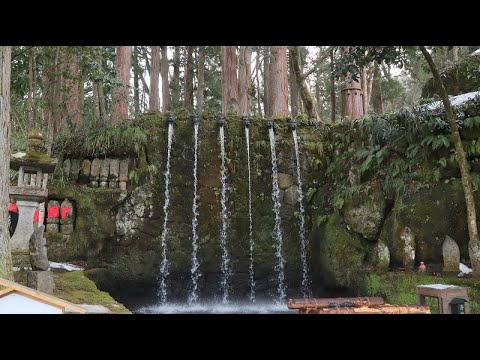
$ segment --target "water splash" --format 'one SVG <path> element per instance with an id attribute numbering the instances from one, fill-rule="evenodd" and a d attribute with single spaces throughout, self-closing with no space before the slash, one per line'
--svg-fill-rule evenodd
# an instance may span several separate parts
<path id="1" fill-rule="evenodd" d="M 165 200 L 163 208 L 164 213 L 164 217 L 163 228 L 161 236 L 162 258 L 161 266 L 160 271 L 160 285 L 158 293 L 158 296 L 160 296 L 161 303 L 165 303 L 167 299 L 167 278 L 169 274 L 169 262 L 167 257 L 168 251 L 166 239 L 167 239 L 168 231 L 167 222 L 168 224 L 168 211 L 170 200 L 169 190 L 170 174 L 170 168 L 171 150 L 173 134 L 173 123 L 169 121 L 168 128 L 168 142 L 167 159 L 166 170 L 164 174 L 165 178 L 165 189 L 164 196 Z"/>
<path id="2" fill-rule="evenodd" d="M 227 205 L 227 192 L 226 175 L 225 156 L 224 133 L 224 126 L 221 124 L 220 129 L 221 164 L 221 173 L 220 175 L 222 187 L 221 192 L 221 228 L 220 235 L 221 257 L 221 268 L 222 278 L 220 283 L 222 292 L 222 303 L 226 305 L 229 301 L 230 286 L 229 279 L 231 274 L 230 267 L 230 260 L 227 245 L 228 216 Z"/>
<path id="3" fill-rule="evenodd" d="M 278 177 L 277 162 L 275 146 L 275 136 L 273 127 L 269 127 L 269 131 L 270 145 L 271 149 L 272 171 L 272 184 L 273 188 L 272 193 L 272 199 L 274 203 L 273 210 L 275 214 L 275 224 L 273 232 L 273 236 L 275 240 L 275 254 L 277 259 L 277 263 L 274 268 L 277 273 L 277 282 L 278 280 L 277 288 L 278 294 L 277 303 L 281 303 L 285 301 L 286 296 L 285 281 L 285 275 L 284 271 L 285 265 L 285 261 L 282 255 L 282 233 L 281 228 L 280 205 L 280 191 L 278 183 Z"/>
<path id="4" fill-rule="evenodd" d="M 198 135 L 199 125 L 197 121 L 194 125 L 194 166 L 193 170 L 194 182 L 194 193 L 192 209 L 193 216 L 192 219 L 192 264 L 191 271 L 192 287 L 190 293 L 188 297 L 188 303 L 191 304 L 198 301 L 198 280 L 201 275 L 199 268 L 200 264 L 197 256 L 198 252 L 198 236 L 197 232 L 198 220 L 198 205 L 197 182 L 197 161 L 198 139 Z"/>
<path id="5" fill-rule="evenodd" d="M 295 149 L 296 160 L 297 180 L 297 189 L 299 208 L 299 226 L 300 248 L 301 252 L 302 274 L 302 287 L 301 289 L 303 297 L 312 297 L 311 288 L 311 283 L 307 259 L 307 245 L 305 225 L 305 211 L 303 203 L 304 195 L 303 195 L 301 175 L 301 169 L 299 157 L 299 150 L 297 134 L 295 127 L 292 131 Z"/>
<path id="6" fill-rule="evenodd" d="M 253 232 L 252 209 L 251 184 L 251 169 L 250 160 L 249 137 L 249 127 L 245 125 L 245 132 L 247 152 L 248 174 L 248 198 L 249 220 L 249 253 L 250 257 L 249 274 L 249 279 L 250 291 L 249 298 L 251 302 L 255 303 L 255 290 L 254 267 L 254 247 Z"/>
<path id="7" fill-rule="evenodd" d="M 235 303 L 225 304 L 214 302 L 200 302 L 190 305 L 179 303 L 172 303 L 142 307 L 134 309 L 134 313 L 147 314 L 253 314 L 289 314 L 298 315 L 298 310 L 289 310 L 285 303 L 279 304 L 271 302 L 262 302 L 260 301 L 255 304 L 249 303 Z"/>

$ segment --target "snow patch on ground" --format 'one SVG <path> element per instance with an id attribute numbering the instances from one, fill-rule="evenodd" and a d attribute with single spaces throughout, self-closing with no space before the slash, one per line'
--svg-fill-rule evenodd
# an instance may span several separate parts
<path id="1" fill-rule="evenodd" d="M 436 289 L 441 290 L 442 290 L 454 287 L 457 287 L 454 285 L 436 284 L 431 284 L 427 285 L 421 285 L 417 287 L 428 288 Z"/>
<path id="2" fill-rule="evenodd" d="M 80 271 L 85 269 L 82 267 L 67 263 L 64 263 L 50 262 L 50 268 L 53 269 L 63 269 L 67 271 Z"/>

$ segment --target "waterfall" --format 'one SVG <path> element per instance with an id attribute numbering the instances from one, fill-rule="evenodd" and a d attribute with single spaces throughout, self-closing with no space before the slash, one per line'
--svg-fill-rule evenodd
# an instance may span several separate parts
<path id="1" fill-rule="evenodd" d="M 168 142 L 167 159 L 166 170 L 164 174 L 165 178 L 165 189 L 164 196 L 165 200 L 163 208 L 164 214 L 164 219 L 162 232 L 161 236 L 162 258 L 161 266 L 160 271 L 160 286 L 158 294 L 160 297 L 162 303 L 165 303 L 167 299 L 167 285 L 166 281 L 169 274 L 169 264 L 167 256 L 168 252 L 167 243 L 166 241 L 168 233 L 168 229 L 167 225 L 168 221 L 168 211 L 170 200 L 169 190 L 170 174 L 170 167 L 171 151 L 173 132 L 173 119 L 169 117 L 168 132 Z"/>
<path id="2" fill-rule="evenodd" d="M 198 249 L 198 236 L 197 232 L 198 220 L 198 205 L 197 182 L 197 160 L 198 138 L 198 133 L 199 127 L 198 118 L 194 118 L 194 166 L 193 170 L 194 184 L 194 193 L 192 209 L 192 215 L 193 213 L 192 222 L 192 263 L 191 272 L 192 286 L 191 291 L 188 298 L 188 303 L 191 304 L 198 301 L 198 280 L 201 275 L 199 268 L 200 264 L 197 257 Z"/>
<path id="3" fill-rule="evenodd" d="M 251 170 L 250 159 L 249 136 L 249 126 L 245 126 L 245 132 L 247 153 L 248 175 L 248 199 L 249 221 L 249 253 L 250 257 L 249 274 L 249 278 L 250 292 L 249 297 L 250 301 L 255 302 L 255 291 L 254 268 L 254 246 L 253 233 L 252 210 L 251 183 Z"/>
<path id="4" fill-rule="evenodd" d="M 285 268 L 285 261 L 282 255 L 282 233 L 281 228 L 280 205 L 280 191 L 278 183 L 278 178 L 277 163 L 275 145 L 275 134 L 274 134 L 273 126 L 269 128 L 269 134 L 271 151 L 272 171 L 272 199 L 274 203 L 273 210 L 275 214 L 275 224 L 273 234 L 275 241 L 275 253 L 277 260 L 277 264 L 274 268 L 277 273 L 278 285 L 277 283 L 278 296 L 277 303 L 284 303 L 286 296 L 284 266 Z"/>
<path id="5" fill-rule="evenodd" d="M 296 162 L 297 178 L 297 189 L 299 208 L 299 228 L 300 248 L 301 252 L 302 274 L 302 288 L 301 288 L 303 297 L 311 297 L 310 280 L 310 276 L 308 267 L 307 256 L 307 242 L 305 234 L 305 211 L 303 203 L 304 195 L 303 195 L 301 175 L 301 169 L 299 157 L 299 150 L 297 134 L 295 127 L 292 131 L 295 149 Z"/>
<path id="6" fill-rule="evenodd" d="M 221 158 L 221 173 L 220 175 L 222 188 L 221 191 L 221 228 L 220 235 L 221 257 L 221 268 L 222 278 L 221 280 L 222 300 L 223 305 L 229 303 L 229 286 L 230 288 L 229 280 L 231 273 L 229 264 L 230 260 L 227 245 L 228 216 L 227 207 L 227 192 L 226 175 L 225 156 L 224 133 L 224 125 L 220 124 L 220 136 Z"/>

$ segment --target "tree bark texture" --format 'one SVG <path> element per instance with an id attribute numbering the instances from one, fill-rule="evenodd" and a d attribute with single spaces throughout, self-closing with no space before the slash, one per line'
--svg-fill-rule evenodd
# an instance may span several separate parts
<path id="1" fill-rule="evenodd" d="M 128 91 L 130 79 L 130 71 L 132 63 L 132 46 L 117 46 L 116 65 L 117 77 L 122 84 L 114 88 L 113 95 L 113 103 L 114 109 L 112 119 L 112 125 L 117 124 L 128 118 Z"/>
<path id="2" fill-rule="evenodd" d="M 150 85 L 149 108 L 149 111 L 160 111 L 159 86 L 160 61 L 160 46 L 151 46 L 151 62 Z"/>
<path id="3" fill-rule="evenodd" d="M 269 111 L 270 111 L 269 118 L 281 118 L 288 117 L 288 78 L 287 55 L 287 46 L 272 46 L 271 49 L 270 72 L 269 79 L 270 102 Z"/>
<path id="4" fill-rule="evenodd" d="M 0 278 L 4 278 L 9 280 L 13 280 L 13 272 L 9 230 L 8 229 L 8 215 L 7 207 L 9 200 L 10 168 L 10 87 L 11 65 L 11 46 L 0 46 Z"/>

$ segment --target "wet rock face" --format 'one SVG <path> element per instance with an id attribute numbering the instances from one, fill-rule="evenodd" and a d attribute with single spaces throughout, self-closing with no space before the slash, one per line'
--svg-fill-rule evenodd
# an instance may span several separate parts
<path id="1" fill-rule="evenodd" d="M 135 234 L 149 216 L 153 207 L 152 205 L 146 205 L 152 196 L 152 191 L 150 187 L 146 186 L 142 186 L 133 190 L 132 194 L 125 200 L 119 208 L 115 220 L 116 234 L 121 237 L 126 237 L 128 238 Z"/>

